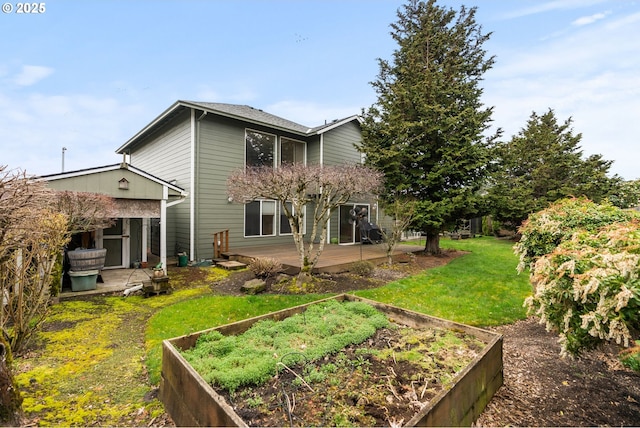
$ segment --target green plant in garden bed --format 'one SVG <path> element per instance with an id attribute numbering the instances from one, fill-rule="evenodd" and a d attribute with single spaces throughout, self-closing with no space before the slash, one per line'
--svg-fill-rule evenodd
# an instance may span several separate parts
<path id="1" fill-rule="evenodd" d="M 279 359 L 289 354 L 288 362 L 296 362 L 295 356 L 303 354 L 307 360 L 312 361 L 331 353 L 336 352 L 348 345 L 360 343 L 374 334 L 377 329 L 389 325 L 386 316 L 364 302 L 344 302 L 328 301 L 309 306 L 304 313 L 291 316 L 281 321 L 265 320 L 258 322 L 243 334 L 235 336 L 224 336 L 216 330 L 200 335 L 195 347 L 183 352 L 183 355 L 207 382 L 232 392 L 240 386 L 262 383 L 275 375 Z"/>
<path id="2" fill-rule="evenodd" d="M 160 375 L 162 350 L 161 345 L 162 340 L 173 338 L 218 326 L 314 301 L 326 297 L 326 295 L 310 294 L 306 295 L 271 295 L 249 296 L 226 296 L 208 295 L 195 299 L 190 299 L 162 309 L 153 315 L 147 323 L 146 339 L 148 352 L 147 357 L 147 366 L 151 384 L 157 384 L 160 380 Z"/>
<path id="3" fill-rule="evenodd" d="M 620 355 L 620 360 L 623 365 L 637 372 L 640 372 L 640 340 L 636 341 L 634 346 L 623 351 Z"/>

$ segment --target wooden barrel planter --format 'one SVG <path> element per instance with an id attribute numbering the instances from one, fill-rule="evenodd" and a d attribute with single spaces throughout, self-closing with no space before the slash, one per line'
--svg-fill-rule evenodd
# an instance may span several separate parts
<path id="1" fill-rule="evenodd" d="M 70 270 L 78 272 L 79 271 L 100 270 L 104 268 L 107 249 L 77 249 L 72 251 L 68 251 L 67 255 L 70 265 Z"/>
<path id="2" fill-rule="evenodd" d="M 74 292 L 80 291 L 95 290 L 97 287 L 97 279 L 101 269 L 104 267 L 107 249 L 77 249 L 72 251 L 67 252 L 70 268 L 68 272 L 71 282 L 71 287 Z"/>
<path id="3" fill-rule="evenodd" d="M 409 420 L 403 423 L 408 426 L 471 426 L 481 413 L 491 398 L 503 383 L 502 336 L 493 332 L 421 314 L 415 312 L 350 295 L 343 294 L 330 298 L 203 331 L 163 341 L 162 372 L 160 387 L 160 397 L 167 411 L 178 426 L 247 426 L 247 424 L 222 397 L 195 371 L 181 354 L 181 350 L 193 348 L 200 335 L 215 329 L 224 335 L 241 334 L 258 321 L 265 319 L 281 320 L 293 315 L 304 312 L 309 305 L 331 299 L 366 302 L 397 322 L 413 328 L 433 327 L 464 332 L 474 336 L 486 345 L 469 364 L 455 375 L 454 379 Z"/>

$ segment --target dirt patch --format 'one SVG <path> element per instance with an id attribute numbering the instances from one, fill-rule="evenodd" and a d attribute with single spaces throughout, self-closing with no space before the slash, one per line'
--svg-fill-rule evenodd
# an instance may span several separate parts
<path id="1" fill-rule="evenodd" d="M 419 253 L 407 257 L 405 262 L 397 263 L 390 267 L 384 265 L 376 267 L 370 277 L 365 277 L 349 273 L 331 274 L 321 274 L 314 276 L 314 281 L 303 288 L 299 287 L 292 289 L 286 286 L 286 278 L 267 278 L 267 293 L 279 294 L 296 292 L 331 293 L 346 293 L 354 291 L 374 288 L 382 286 L 391 281 L 415 274 L 427 269 L 445 265 L 452 260 L 465 254 L 465 251 L 444 250 L 442 254 L 437 256 L 429 256 Z M 211 285 L 212 290 L 217 294 L 234 295 L 243 295 L 239 288 L 246 282 L 256 277 L 248 270 L 243 270 L 232 274 L 228 277 Z M 194 275 L 202 275 L 201 273 L 193 272 Z"/>
<path id="2" fill-rule="evenodd" d="M 430 328 L 414 329 L 398 327 L 394 328 L 381 328 L 370 338 L 360 345 L 350 345 L 340 352 L 328 355 L 318 361 L 303 363 L 287 364 L 286 357 L 299 358 L 299 353 L 285 356 L 278 374 L 275 378 L 261 386 L 240 389 L 231 395 L 224 391 L 219 391 L 249 426 L 384 426 L 408 421 L 414 416 L 440 391 L 452 380 L 456 373 L 471 362 L 482 348 L 484 344 L 462 333 Z"/>
<path id="3" fill-rule="evenodd" d="M 616 357 L 620 349 L 609 345 L 585 354 L 581 359 L 559 358 L 560 348 L 555 334 L 546 332 L 544 326 L 539 324 L 536 319 L 531 318 L 513 324 L 492 328 L 504 336 L 504 385 L 493 398 L 477 422 L 481 426 L 638 426 L 640 422 L 640 374 L 624 368 Z"/>

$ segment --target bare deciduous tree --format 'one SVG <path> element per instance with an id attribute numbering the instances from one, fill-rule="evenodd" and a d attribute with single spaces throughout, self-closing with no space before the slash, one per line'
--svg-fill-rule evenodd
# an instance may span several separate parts
<path id="1" fill-rule="evenodd" d="M 47 315 L 51 297 L 57 293 L 59 280 L 62 267 L 61 254 L 73 233 L 93 230 L 111 225 L 116 212 L 113 199 L 102 195 L 72 192 L 55 192 L 46 188 L 46 184 L 18 170 L 9 170 L 0 165 L 0 347 L 2 351 L 0 369 L 0 384 L 12 388 L 15 393 L 0 395 L 0 424 L 17 424 L 19 420 L 21 398 L 14 386 L 11 370 L 12 355 L 21 351 L 37 331 Z"/>
<path id="2" fill-rule="evenodd" d="M 381 184 L 381 174 L 374 170 L 360 165 L 350 164 L 330 166 L 316 165 L 286 164 L 275 169 L 271 167 L 252 167 L 238 170 L 231 174 L 227 181 L 228 193 L 234 202 L 243 203 L 259 199 L 269 199 L 278 201 L 290 224 L 294 241 L 300 258 L 301 276 L 309 275 L 317 263 L 326 242 L 328 220 L 332 211 L 350 200 L 376 194 Z M 304 217 L 308 207 L 311 212 L 312 228 L 305 240 Z"/>
<path id="3" fill-rule="evenodd" d="M 409 226 L 413 220 L 417 207 L 417 201 L 410 199 L 397 198 L 392 202 L 383 203 L 382 207 L 385 213 L 391 219 L 383 226 L 390 226 L 381 229 L 386 247 L 386 252 L 389 265 L 393 264 L 392 254 L 395 248 L 401 240 L 402 234 Z"/>
<path id="4" fill-rule="evenodd" d="M 67 218 L 67 229 L 70 234 L 91 231 L 112 226 L 117 215 L 115 203 L 114 199 L 105 195 L 94 193 L 66 191 L 57 191 L 53 200 L 53 207 L 54 211 L 65 214 Z"/>
<path id="5" fill-rule="evenodd" d="M 20 247 L 12 249 L 10 256 L 0 267 L 0 283 L 2 288 L 4 309 L 0 315 L 0 325 L 13 353 L 22 351 L 47 317 L 51 294 L 50 290 L 51 284 L 58 275 L 54 275 L 54 270 L 61 268 L 58 257 L 70 236 L 66 228 L 66 218 L 63 214 L 52 212 L 49 208 L 39 209 L 39 214 L 29 226 L 38 232 L 25 235 Z"/>
<path id="6" fill-rule="evenodd" d="M 38 182 L 27 176 L 25 172 L 14 170 L 7 170 L 6 166 L 0 166 L 0 330 L 0 348 L 2 352 L 0 359 L 0 385 L 2 389 L 0 396 L 0 424 L 19 424 L 22 399 L 14 383 L 12 371 L 12 362 L 11 337 L 6 331 L 5 326 L 8 322 L 7 314 L 12 293 L 15 283 L 9 279 L 8 268 L 16 257 L 18 250 L 28 238 L 39 239 L 41 230 L 31 227 L 39 216 L 38 209 L 47 199 L 50 193 L 45 187 L 43 183 Z"/>
<path id="7" fill-rule="evenodd" d="M 38 217 L 38 209 L 50 200 L 52 192 L 46 188 L 44 183 L 27 176 L 26 172 L 15 170 L 7 170 L 6 166 L 0 165 L 0 264 L 6 259 L 10 250 L 20 246 L 26 234 L 39 233 L 34 231 L 30 225 L 34 219 Z"/>

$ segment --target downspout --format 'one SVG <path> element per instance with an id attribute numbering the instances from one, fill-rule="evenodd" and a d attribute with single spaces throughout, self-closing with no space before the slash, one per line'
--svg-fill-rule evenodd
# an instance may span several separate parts
<path id="1" fill-rule="evenodd" d="M 167 224 L 166 217 L 167 219 L 167 208 L 171 207 L 179 203 L 183 202 L 187 195 L 182 194 L 179 200 L 168 202 L 169 196 L 168 187 L 163 185 L 163 192 L 160 209 L 160 260 L 165 276 L 167 273 L 167 232 L 166 228 Z"/>
<path id="2" fill-rule="evenodd" d="M 190 173 L 189 190 L 190 194 L 189 217 L 189 254 L 190 260 L 196 260 L 195 247 L 195 228 L 196 214 L 195 209 L 197 193 L 195 187 L 196 173 L 195 169 L 196 147 L 196 126 L 195 109 L 191 108 L 190 129 Z"/>
<path id="3" fill-rule="evenodd" d="M 320 151 L 319 162 L 321 166 L 324 165 L 324 133 L 320 133 Z M 330 243 L 331 241 L 331 213 L 330 209 L 328 213 L 327 228 L 327 232 L 326 243 Z"/>
<path id="4" fill-rule="evenodd" d="M 199 150 L 200 129 L 201 121 L 207 114 L 207 112 L 203 111 L 198 118 L 195 119 L 195 128 L 191 130 L 194 132 L 194 137 L 192 140 L 192 190 L 195 194 L 195 189 L 199 187 L 200 180 L 199 177 L 199 169 L 196 154 Z M 198 224 L 199 218 L 198 210 L 195 209 L 195 197 L 192 200 L 192 214 L 190 236 L 190 248 L 191 260 L 197 260 L 196 224 Z M 195 117 L 195 110 L 192 110 L 193 117 Z"/>
<path id="5" fill-rule="evenodd" d="M 167 186 L 163 186 L 163 193 L 161 201 L 160 210 L 160 262 L 165 275 L 167 274 L 167 228 L 167 223 L 166 219 L 167 215 L 167 210 L 168 190 Z"/>

